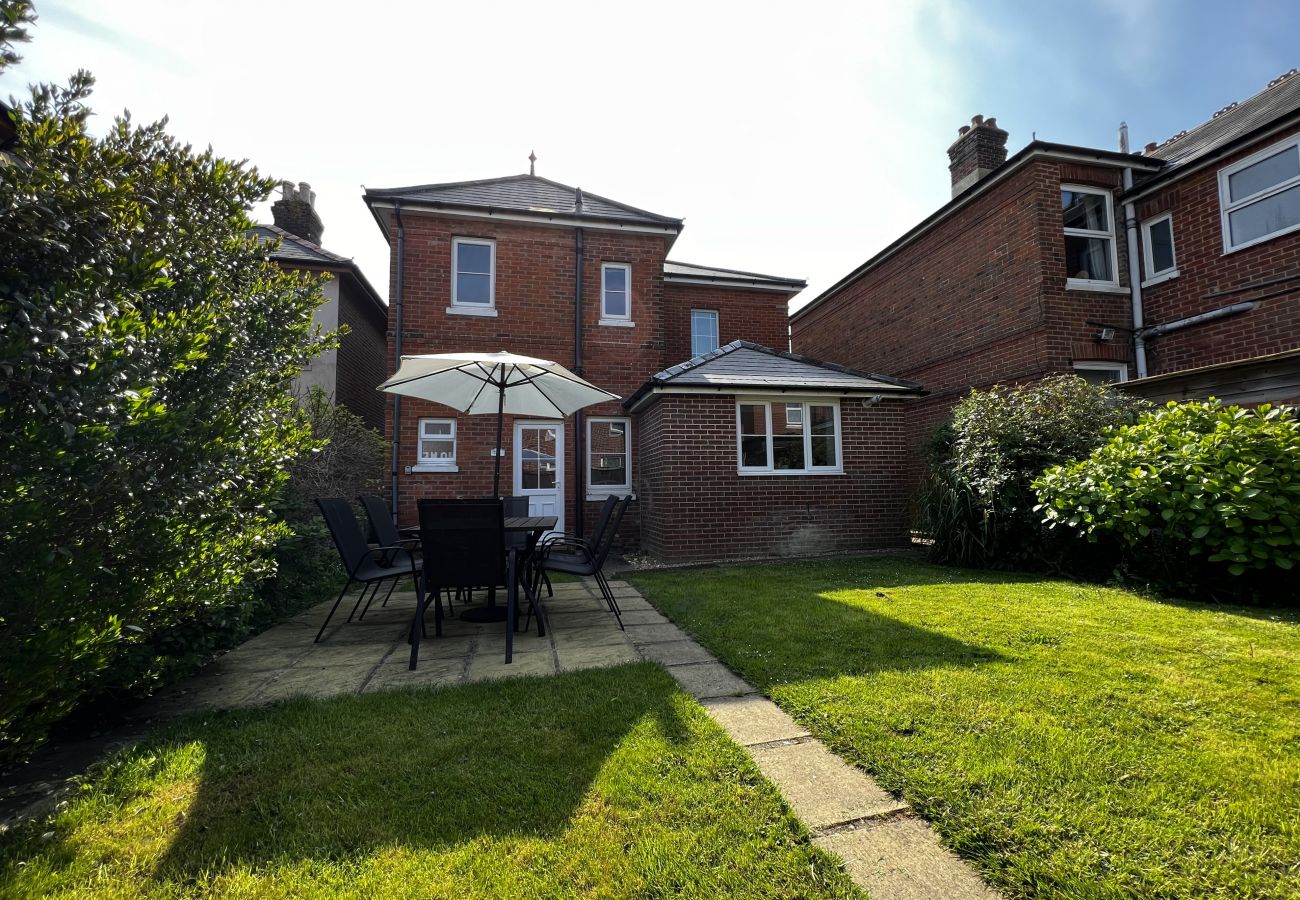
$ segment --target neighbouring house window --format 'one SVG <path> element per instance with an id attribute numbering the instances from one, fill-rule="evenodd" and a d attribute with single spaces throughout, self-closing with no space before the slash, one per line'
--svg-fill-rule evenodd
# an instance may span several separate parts
<path id="1" fill-rule="evenodd" d="M 595 494 L 606 493 L 630 494 L 631 486 L 630 471 L 631 433 L 630 420 L 625 418 L 589 418 L 587 422 L 588 491 Z"/>
<path id="2" fill-rule="evenodd" d="M 697 356 L 718 349 L 719 345 L 719 337 L 718 312 L 709 310 L 691 310 L 691 324 L 692 356 Z"/>
<path id="3" fill-rule="evenodd" d="M 418 423 L 418 467 L 425 469 L 451 469 L 456 467 L 456 423 L 454 419 L 421 418 Z"/>
<path id="4" fill-rule="evenodd" d="M 1218 172 L 1225 252 L 1252 245 L 1300 228 L 1300 134 Z"/>
<path id="5" fill-rule="evenodd" d="M 456 310 L 494 310 L 495 254 L 495 242 L 488 240 L 461 238 L 453 238 L 452 307 Z"/>
<path id="6" fill-rule="evenodd" d="M 601 319 L 599 324 L 631 324 L 631 266 L 626 264 L 606 263 L 602 265 Z"/>
<path id="7" fill-rule="evenodd" d="M 1100 286 L 1117 286 L 1116 273 L 1117 268 L 1115 242 L 1112 227 L 1111 194 L 1103 189 L 1062 185 L 1061 196 L 1066 262 L 1067 286 L 1086 288 Z"/>
<path id="8" fill-rule="evenodd" d="M 839 408 L 837 403 L 811 401 L 795 403 L 784 401 L 741 401 L 737 403 L 738 469 L 741 474 L 805 474 L 842 471 L 840 460 Z"/>
<path id="9" fill-rule="evenodd" d="M 1171 214 L 1165 214 L 1143 223 L 1144 270 L 1148 282 L 1157 279 L 1163 280 L 1177 275 L 1173 238 L 1172 219 Z"/>
<path id="10" fill-rule="evenodd" d="M 1076 362 L 1074 368 L 1077 374 L 1091 384 L 1103 384 L 1123 382 L 1128 380 L 1128 373 L 1127 364 L 1123 363 L 1099 362 Z"/>

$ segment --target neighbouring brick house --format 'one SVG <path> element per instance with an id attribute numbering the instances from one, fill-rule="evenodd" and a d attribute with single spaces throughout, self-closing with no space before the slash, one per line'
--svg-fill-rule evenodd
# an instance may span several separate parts
<path id="1" fill-rule="evenodd" d="M 534 509 L 559 514 L 564 530 L 586 531 L 607 495 L 633 493 L 635 500 L 619 539 L 625 548 L 641 542 L 664 560 L 717 559 L 884 545 L 899 540 L 903 507 L 873 473 L 897 468 L 898 396 L 918 394 L 918 386 L 798 360 L 756 346 L 787 347 L 787 303 L 805 284 L 800 280 L 669 261 L 668 256 L 683 222 L 532 175 L 367 191 L 365 199 L 392 248 L 388 372 L 403 354 L 503 350 L 556 361 L 635 404 L 612 401 L 562 420 L 507 419 L 501 451 L 503 491 L 532 497 Z M 434 403 L 395 397 L 386 409 L 393 456 L 392 490 L 400 523 L 416 521 L 416 498 L 490 496 L 496 439 L 494 416 L 468 416 Z M 757 370 L 753 384 L 710 386 L 660 383 L 685 368 L 706 372 L 739 353 Z M 829 370 L 852 384 L 809 386 L 802 377 Z M 867 395 L 890 397 L 873 407 L 851 406 Z M 858 449 L 857 439 L 876 426 L 881 434 Z M 816 436 L 824 432 L 839 441 L 842 422 L 845 449 Z M 745 539 L 725 540 L 744 522 Z M 811 540 L 820 522 L 825 542 Z"/>
<path id="2" fill-rule="evenodd" d="M 792 315 L 792 349 L 866 370 L 883 370 L 923 383 L 931 393 L 909 411 L 910 448 L 919 449 L 926 434 L 968 389 L 1074 371 L 1093 380 L 1125 381 L 1128 389 L 1155 399 L 1215 396 L 1236 402 L 1293 401 L 1300 397 L 1300 78 L 1294 71 L 1274 81 L 1261 94 L 1222 110 L 1206 123 L 1139 154 L 1034 141 L 1007 159 L 1005 130 L 977 116 L 949 149 L 953 200 Z"/>
<path id="3" fill-rule="evenodd" d="M 325 301 L 315 312 L 313 321 L 325 331 L 333 331 L 341 325 L 349 326 L 337 349 L 326 351 L 307 365 L 294 385 L 300 395 L 314 387 L 322 387 L 326 394 L 361 417 L 369 426 L 381 431 L 384 426 L 384 397 L 375 389 L 387 376 L 386 336 L 387 306 L 353 260 L 323 249 L 319 242 L 324 229 L 314 206 L 314 194 L 308 184 L 282 183 L 283 196 L 271 206 L 275 225 L 256 225 L 252 232 L 262 241 L 281 243 L 270 257 L 286 270 L 331 274 L 323 289 Z"/>

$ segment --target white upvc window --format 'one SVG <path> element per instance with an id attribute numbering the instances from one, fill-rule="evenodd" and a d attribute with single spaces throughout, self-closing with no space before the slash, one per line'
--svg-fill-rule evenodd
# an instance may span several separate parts
<path id="1" fill-rule="evenodd" d="M 618 263 L 603 263 L 601 269 L 601 310 L 600 325 L 610 325 L 629 326 L 633 325 L 631 312 L 632 294 L 631 288 L 632 278 L 632 270 L 630 264 Z"/>
<path id="2" fill-rule="evenodd" d="M 1128 368 L 1126 363 L 1098 361 L 1089 361 L 1087 362 L 1076 362 L 1072 365 L 1077 374 L 1091 384 L 1106 384 L 1124 382 L 1128 380 Z"/>
<path id="3" fill-rule="evenodd" d="M 840 424 L 840 410 L 837 400 L 812 400 L 793 402 L 786 400 L 753 400 L 744 398 L 737 401 L 737 438 L 738 472 L 742 474 L 833 474 L 843 472 Z"/>
<path id="4" fill-rule="evenodd" d="M 1295 135 L 1218 172 L 1223 237 L 1225 253 L 1251 246 L 1300 229 L 1300 135 Z"/>
<path id="5" fill-rule="evenodd" d="M 613 494 L 627 494 L 631 492 L 631 420 L 627 418 L 592 417 L 587 420 L 587 461 L 588 465 L 587 492 L 592 495 Z"/>
<path id="6" fill-rule="evenodd" d="M 446 311 L 453 314 L 495 316 L 495 242 L 491 240 L 459 237 L 452 240 L 451 306 Z"/>
<path id="7" fill-rule="evenodd" d="M 719 315 L 717 311 L 709 310 L 691 310 L 691 352 L 693 357 L 719 349 Z"/>
<path id="8" fill-rule="evenodd" d="M 456 419 L 434 418 L 420 418 L 418 422 L 417 458 L 416 471 L 457 471 L 456 456 Z"/>
<path id="9" fill-rule="evenodd" d="M 1175 255 L 1172 219 L 1172 214 L 1166 213 L 1148 220 L 1142 224 L 1142 235 L 1145 279 L 1142 286 L 1149 286 L 1176 277 L 1178 273 Z"/>
<path id="10" fill-rule="evenodd" d="M 1114 289 L 1118 287 L 1118 269 L 1116 245 L 1113 228 L 1113 207 L 1111 193 L 1105 189 L 1073 185 L 1061 185 L 1061 200 L 1066 263 L 1067 287 L 1081 289 Z"/>

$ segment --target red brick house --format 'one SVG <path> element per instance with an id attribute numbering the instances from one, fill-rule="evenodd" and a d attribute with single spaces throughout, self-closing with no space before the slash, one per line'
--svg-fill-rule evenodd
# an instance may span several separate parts
<path id="1" fill-rule="evenodd" d="M 1138 154 L 1033 141 L 1008 159 L 1005 130 L 977 116 L 948 150 L 954 199 L 792 315 L 792 349 L 866 370 L 882 369 L 925 384 L 931 394 L 912 408 L 910 446 L 918 448 L 925 434 L 968 389 L 1074 371 L 1091 379 L 1127 382 L 1127 388 L 1155 399 L 1215 395 L 1238 403 L 1300 399 L 1300 78 L 1294 71 L 1274 81 L 1260 94 L 1220 111 L 1206 123 Z"/>
<path id="2" fill-rule="evenodd" d="M 314 320 L 324 331 L 332 331 L 343 325 L 349 326 L 337 349 L 326 351 L 306 366 L 294 385 L 299 394 L 319 386 L 326 394 L 362 418 L 371 427 L 381 431 L 384 426 L 384 399 L 373 388 L 387 376 L 386 341 L 387 306 L 354 261 L 320 247 L 323 226 L 314 206 L 314 195 L 309 185 L 284 182 L 282 197 L 271 207 L 275 225 L 256 225 L 253 235 L 266 242 L 281 242 L 270 257 L 284 269 L 332 275 L 324 287 L 325 302 L 315 311 Z"/>
<path id="3" fill-rule="evenodd" d="M 392 248 L 388 372 L 402 355 L 460 351 L 507 351 L 554 360 L 635 404 L 612 401 L 561 420 L 507 420 L 501 450 L 496 450 L 494 417 L 462 415 L 445 406 L 407 398 L 388 398 L 387 427 L 392 446 L 392 492 L 399 521 L 413 524 L 417 497 L 490 495 L 494 452 L 501 452 L 503 491 L 531 496 L 534 509 L 558 515 L 565 530 L 583 532 L 608 494 L 636 495 L 620 538 L 629 547 L 645 534 L 648 548 L 666 560 L 778 555 L 808 549 L 774 533 L 794 501 L 772 499 L 776 481 L 791 496 L 804 492 L 803 517 L 837 516 L 853 493 L 843 485 L 838 496 L 815 485 L 828 474 L 844 474 L 856 485 L 856 467 L 899 465 L 886 433 L 897 428 L 896 400 L 842 414 L 850 396 L 917 394 L 917 387 L 888 379 L 808 390 L 798 376 L 827 369 L 807 360 L 794 372 L 786 355 L 754 346 L 787 347 L 787 303 L 805 284 L 800 280 L 670 261 L 667 257 L 684 223 L 530 174 L 485 180 L 366 191 L 365 199 Z M 892 499 L 869 478 L 857 499 L 873 511 L 827 533 L 826 549 L 885 542 L 901 533 Z M 677 364 L 704 371 L 741 350 L 769 379 L 760 384 L 665 393 L 663 374 Z M 858 430 L 867 419 L 880 424 L 884 438 L 863 452 L 834 449 L 829 457 L 817 427 L 841 440 L 840 423 Z M 770 523 L 743 545 L 696 540 L 717 522 L 756 522 L 756 508 L 766 509 Z M 772 447 L 797 442 L 800 448 L 773 459 Z M 691 523 L 676 540 L 665 537 L 688 516 Z M 782 420 L 786 401 L 801 412 Z M 763 404 L 760 434 L 754 408 Z M 741 435 L 743 409 L 751 431 Z"/>

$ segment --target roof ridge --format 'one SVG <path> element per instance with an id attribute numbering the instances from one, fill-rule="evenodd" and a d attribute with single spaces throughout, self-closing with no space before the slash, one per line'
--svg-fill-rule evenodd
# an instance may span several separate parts
<path id="1" fill-rule="evenodd" d="M 855 369 L 835 363 L 769 347 L 747 340 L 739 339 L 709 352 L 695 356 L 684 362 L 668 368 L 651 376 L 651 381 L 666 381 L 714 360 L 743 349 L 748 349 L 818 368 L 822 368 L 848 375 L 879 381 L 905 388 L 918 389 L 922 387 L 920 383 L 885 375 Z"/>
<path id="2" fill-rule="evenodd" d="M 1291 78 L 1300 75 L 1300 68 L 1293 68 L 1270 80 L 1265 87 L 1244 99 L 1233 101 L 1217 110 L 1207 119 L 1189 129 L 1185 129 L 1163 141 L 1150 143 L 1144 149 L 1144 155 L 1148 155 L 1158 150 L 1164 149 L 1173 144 L 1192 135 L 1211 124 L 1222 116 L 1238 108 L 1247 104 L 1274 89 Z"/>
<path id="3" fill-rule="evenodd" d="M 355 261 L 351 258 L 343 256 L 327 249 L 320 245 L 275 224 L 255 223 L 255 227 L 264 228 L 281 236 L 282 241 L 286 239 L 311 251 L 330 257 L 335 261 L 342 263 L 349 263 Z"/>

